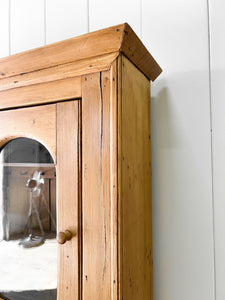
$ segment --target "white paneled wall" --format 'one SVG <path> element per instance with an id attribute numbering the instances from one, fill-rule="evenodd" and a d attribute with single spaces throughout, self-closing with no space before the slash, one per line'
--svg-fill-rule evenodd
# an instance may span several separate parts
<path id="1" fill-rule="evenodd" d="M 0 0 L 0 57 L 4 57 L 9 55 L 9 39 L 10 41 L 9 34 L 9 0 Z"/>
<path id="2" fill-rule="evenodd" d="M 110 0 L 112 1 L 106 0 L 89 0 L 89 16 L 90 30 L 92 31 L 126 22 L 132 27 L 139 37 L 141 36 L 141 9 L 140 0 Z"/>
<path id="3" fill-rule="evenodd" d="M 225 2 L 221 0 L 210 0 L 210 26 L 211 48 L 211 84 L 212 106 L 212 113 L 213 153 L 214 197 L 215 225 L 215 244 L 216 280 L 216 300 L 225 300 L 225 54 L 225 41 L 224 37 L 225 29 Z"/>
<path id="4" fill-rule="evenodd" d="M 143 0 L 143 41 L 163 67 L 164 72 L 153 85 L 152 92 L 152 141 L 153 191 L 154 269 L 155 295 L 156 299 L 209 300 L 214 299 L 214 258 L 213 235 L 212 192 L 210 117 L 208 42 L 207 1 L 185 0 L 155 1 Z"/>
<path id="5" fill-rule="evenodd" d="M 154 258 L 154 286 L 155 300 L 225 300 L 225 183 L 225 99 L 225 60 L 224 56 L 225 50 L 224 34 L 225 30 L 225 5 L 223 0 L 119 0 L 0 0 L 0 57 L 26 50 L 126 21 L 130 24 L 165 71 L 152 85 L 152 137 L 153 181 L 153 228 Z"/>
<path id="6" fill-rule="evenodd" d="M 45 43 L 45 27 L 44 8 L 45 0 L 10 0 L 10 27 L 11 49 L 11 54 L 20 52 L 37 47 L 43 46 Z"/>
<path id="7" fill-rule="evenodd" d="M 86 33 L 88 30 L 88 20 L 87 1 L 75 0 L 46 0 L 46 39 L 47 43 L 51 43 Z"/>

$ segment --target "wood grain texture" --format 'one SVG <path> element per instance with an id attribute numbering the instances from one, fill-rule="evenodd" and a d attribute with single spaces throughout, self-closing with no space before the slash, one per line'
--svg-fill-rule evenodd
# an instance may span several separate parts
<path id="1" fill-rule="evenodd" d="M 117 174 L 118 178 L 118 213 L 118 248 L 118 299 L 123 299 L 122 280 L 123 271 L 122 273 L 123 260 L 123 247 L 122 249 L 123 241 L 123 230 L 122 226 L 123 224 L 121 216 L 122 216 L 122 196 L 121 198 L 122 192 L 122 163 L 121 165 L 122 157 L 122 144 L 121 146 L 122 138 L 122 84 L 122 54 L 118 57 L 117 62 L 118 73 L 117 96 L 118 98 L 117 103 L 118 101 L 117 117 L 118 121 L 117 122 L 118 138 L 117 142 L 118 152 L 117 150 L 118 168 Z"/>
<path id="2" fill-rule="evenodd" d="M 9 90 L 4 91 L 0 91 L 0 110 L 2 109 L 18 107 L 28 106 L 67 100 L 81 97 L 81 77 L 77 77 L 71 78 L 54 81 L 45 83 L 45 82 L 38 84 L 30 85 Z"/>
<path id="3" fill-rule="evenodd" d="M 130 59 L 137 68 L 150 80 L 154 81 L 160 74 L 162 70 L 148 51 L 141 41 L 137 36 L 130 26 L 129 26 L 126 22 L 124 32 L 124 36 L 121 47 L 121 52 Z"/>
<path id="4" fill-rule="evenodd" d="M 122 40 L 124 24 L 116 26 L 83 35 L 60 42 L 55 43 L 42 47 L 7 57 L 0 60 L 0 78 L 4 78 L 20 74 L 60 65 L 83 59 L 97 56 L 114 52 L 119 50 Z"/>
<path id="5" fill-rule="evenodd" d="M 42 106 L 30 108 L 24 108 L 13 110 L 0 112 L 0 119 L 2 126 L 0 126 L 0 147 L 10 140 L 16 138 L 21 137 L 25 137 L 34 139 L 38 141 L 44 145 L 49 151 L 56 163 L 56 104 Z"/>
<path id="6" fill-rule="evenodd" d="M 150 87 L 149 82 L 141 72 L 126 58 L 122 56 L 121 100 L 120 125 L 119 135 L 120 143 L 120 168 L 121 173 L 119 177 L 121 181 L 120 194 L 120 239 L 121 257 L 120 261 L 121 299 L 125 299 L 134 300 L 138 299 L 153 300 L 152 263 L 152 222 L 151 199 L 151 156 L 150 133 Z"/>
<path id="7" fill-rule="evenodd" d="M 111 237 L 111 208 L 110 167 L 110 85 L 109 80 L 110 76 L 110 72 L 103 72 L 83 77 L 82 82 L 82 120 L 83 128 L 82 133 L 83 149 L 82 153 L 83 161 L 82 179 L 83 201 L 83 300 L 96 299 L 111 299 Z"/>
<path id="8" fill-rule="evenodd" d="M 111 293 L 111 300 L 118 300 L 119 285 L 118 268 L 118 62 L 119 61 L 115 60 L 111 67 L 110 74 L 110 173 L 111 205 L 111 280 L 112 284 Z"/>
<path id="9" fill-rule="evenodd" d="M 127 23 L 123 24 L 94 32 L 43 47 L 7 57 L 0 60 L 0 79 L 28 73 L 45 69 L 85 59 L 99 56 L 116 52 L 121 52 L 129 58 L 149 79 L 154 80 L 160 74 L 162 70 Z"/>
<path id="10" fill-rule="evenodd" d="M 73 236 L 71 240 L 62 245 L 58 245 L 58 277 L 57 300 L 63 300 L 68 299 L 75 300 L 79 299 L 79 249 L 79 196 L 79 135 L 79 101 L 72 101 L 57 104 L 57 177 L 57 214 L 58 226 L 57 231 L 65 232 L 65 230 L 69 230 Z"/>
<path id="11" fill-rule="evenodd" d="M 102 71 L 109 70 L 112 63 L 116 58 L 119 54 L 118 50 L 117 52 L 112 53 L 92 58 L 89 58 L 77 61 L 48 68 L 31 72 L 0 79 L 0 91 L 36 84 L 44 83 L 78 76 L 97 72 Z"/>

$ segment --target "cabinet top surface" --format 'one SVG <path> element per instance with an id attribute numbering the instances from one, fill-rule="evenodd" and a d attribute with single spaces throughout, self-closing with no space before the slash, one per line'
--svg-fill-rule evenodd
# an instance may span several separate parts
<path id="1" fill-rule="evenodd" d="M 150 80 L 154 81 L 162 71 L 160 67 L 131 28 L 127 23 L 100 30 L 86 34 L 73 38 L 31 50 L 13 55 L 0 59 L 0 85 L 2 79 L 18 75 L 22 75 L 32 72 L 73 63 L 79 61 L 86 61 L 95 59 L 96 57 L 99 70 L 100 72 L 103 59 L 105 64 L 106 56 L 107 56 L 109 66 L 121 52 L 122 53 L 129 58 L 136 67 Z M 85 73 L 86 69 L 82 66 L 81 72 Z M 89 69 L 92 65 L 85 64 Z"/>

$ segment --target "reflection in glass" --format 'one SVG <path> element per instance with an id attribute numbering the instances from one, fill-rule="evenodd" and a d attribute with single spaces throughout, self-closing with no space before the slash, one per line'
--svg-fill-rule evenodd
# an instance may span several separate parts
<path id="1" fill-rule="evenodd" d="M 0 283 L 0 298 L 13 300 L 26 299 L 44 299 L 49 300 L 56 299 L 57 278 L 57 257 L 56 234 L 56 171 L 53 159 L 48 151 L 43 145 L 36 141 L 25 138 L 19 138 L 11 141 L 2 148 L 0 152 L 0 264 L 1 268 Z"/>

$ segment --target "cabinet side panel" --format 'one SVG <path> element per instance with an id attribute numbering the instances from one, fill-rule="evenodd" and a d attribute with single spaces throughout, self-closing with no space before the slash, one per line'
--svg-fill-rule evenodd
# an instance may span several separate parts
<path id="1" fill-rule="evenodd" d="M 121 143 L 120 149 L 121 153 L 121 171 L 120 208 L 120 230 L 121 256 L 120 261 L 121 267 L 122 299 L 127 300 L 134 300 L 138 299 L 153 300 L 152 263 L 152 210 L 151 187 L 151 153 L 150 130 L 150 83 L 142 73 L 134 67 L 128 59 L 122 56 L 121 63 L 122 63 L 121 92 L 122 90 L 121 107 L 120 127 Z"/>
<path id="2" fill-rule="evenodd" d="M 110 188 L 110 81 L 110 75 L 109 71 L 86 76 L 82 79 L 82 164 L 82 168 L 83 224 L 83 300 L 98 299 L 111 299 L 111 211 Z"/>
<path id="3" fill-rule="evenodd" d="M 59 300 L 72 299 L 70 300 L 80 299 L 78 294 L 79 292 L 79 241 L 78 237 L 79 233 L 79 169 L 78 161 L 79 163 L 79 101 L 70 101 L 72 102 L 57 103 L 57 209 L 58 231 L 65 232 L 65 230 L 70 230 L 73 236 L 71 240 L 62 245 L 58 245 L 58 282 L 57 299 Z"/>

